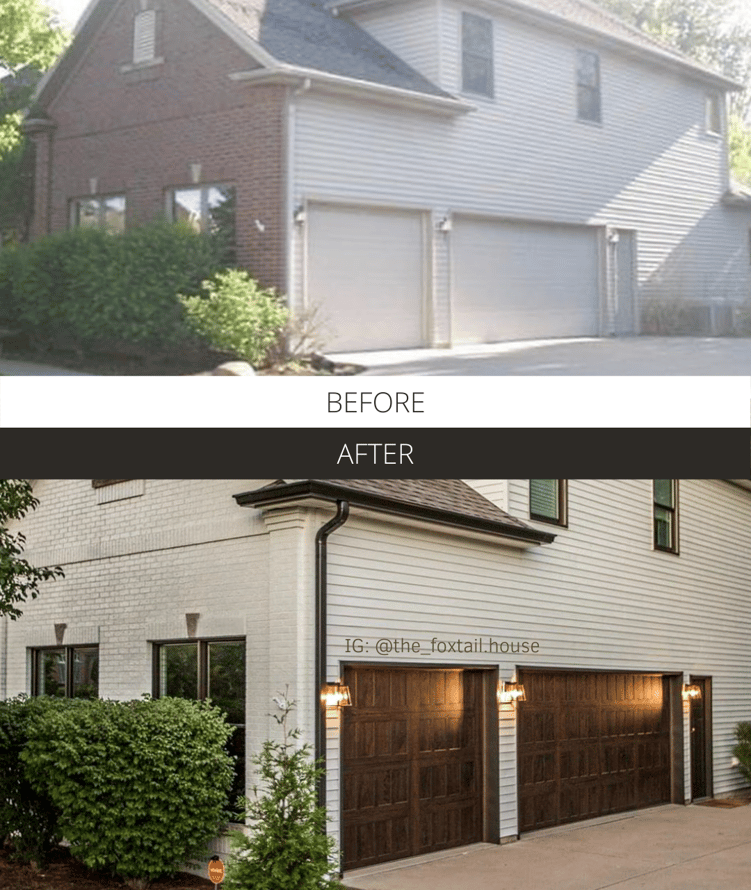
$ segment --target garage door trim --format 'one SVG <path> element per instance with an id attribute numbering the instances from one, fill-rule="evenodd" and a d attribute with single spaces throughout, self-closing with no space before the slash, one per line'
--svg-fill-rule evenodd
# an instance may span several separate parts
<path id="1" fill-rule="evenodd" d="M 684 738 L 681 690 L 683 674 L 658 670 L 618 669 L 613 667 L 599 668 L 540 667 L 524 667 L 517 664 L 516 671 L 520 680 L 532 674 L 556 674 L 589 676 L 594 675 L 606 675 L 650 677 L 660 677 L 667 688 L 667 700 L 663 706 L 668 725 L 668 770 L 669 803 L 685 803 L 684 776 Z M 517 808 L 517 823 L 519 833 L 537 829 L 522 828 L 522 748 L 520 735 L 521 727 L 521 717 L 517 714 L 516 727 L 517 749 L 517 778 L 516 782 Z M 568 824 L 579 819 L 560 821 L 556 824 Z M 582 817 L 582 821 L 596 816 Z"/>
<path id="2" fill-rule="evenodd" d="M 500 844 L 500 788 L 499 713 L 496 693 L 498 684 L 499 670 L 497 665 L 486 665 L 442 663 L 418 664 L 406 662 L 383 663 L 361 662 L 341 662 L 339 664 L 341 677 L 345 677 L 345 670 L 358 669 L 375 670 L 379 669 L 430 672 L 446 670 L 465 670 L 479 673 L 481 680 L 480 700 L 477 704 L 482 708 L 481 723 L 481 753 L 482 773 L 481 806 L 482 842 Z M 344 718 L 340 722 L 339 766 L 340 774 L 338 801 L 340 836 L 340 859 L 344 861 L 345 828 L 344 805 Z M 348 868 L 358 868 L 357 864 Z M 384 860 L 389 861 L 407 861 L 401 860 Z"/>

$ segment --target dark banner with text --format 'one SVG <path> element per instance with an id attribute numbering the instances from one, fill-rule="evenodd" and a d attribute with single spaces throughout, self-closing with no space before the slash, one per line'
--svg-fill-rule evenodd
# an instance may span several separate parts
<path id="1" fill-rule="evenodd" d="M 595 478 L 625 477 L 750 478 L 751 432 L 747 429 L 435 429 L 261 429 L 0 430 L 0 461 L 4 477 L 31 478 L 59 477 L 72 478 L 396 478 L 502 478 L 536 476 Z"/>

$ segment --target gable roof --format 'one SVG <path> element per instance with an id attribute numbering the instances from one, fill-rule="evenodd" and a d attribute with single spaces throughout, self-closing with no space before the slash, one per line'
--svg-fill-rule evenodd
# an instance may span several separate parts
<path id="1" fill-rule="evenodd" d="M 528 544 L 550 543 L 556 538 L 554 534 L 537 530 L 502 510 L 463 481 L 457 480 L 302 480 L 290 481 L 281 480 L 261 488 L 233 496 L 240 506 L 266 507 L 306 499 L 330 501 L 345 500 L 352 506 L 412 519 L 492 534 Z"/>
<path id="2" fill-rule="evenodd" d="M 253 38 L 278 62 L 289 65 L 447 98 L 451 97 L 389 50 L 354 22 L 335 15 L 323 5 L 322 0 L 205 0 Z"/>

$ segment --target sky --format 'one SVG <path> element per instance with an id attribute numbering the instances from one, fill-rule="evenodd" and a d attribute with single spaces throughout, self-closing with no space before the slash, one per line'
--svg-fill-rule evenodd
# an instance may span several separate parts
<path id="1" fill-rule="evenodd" d="M 81 14 L 88 4 L 88 0 L 47 0 L 48 5 L 55 9 L 59 14 L 62 22 L 71 30 L 72 30 Z"/>

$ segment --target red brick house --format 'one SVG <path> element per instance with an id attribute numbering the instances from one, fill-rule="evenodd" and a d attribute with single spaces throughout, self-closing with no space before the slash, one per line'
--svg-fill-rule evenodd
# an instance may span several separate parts
<path id="1" fill-rule="evenodd" d="M 726 94 L 739 86 L 581 0 L 104 0 L 92 0 L 71 47 L 42 82 L 25 126 L 37 143 L 36 235 L 75 225 L 100 225 L 113 230 L 158 218 L 188 218 L 198 227 L 213 226 L 233 215 L 238 261 L 263 282 L 286 295 L 294 313 L 317 307 L 327 325 L 329 349 L 412 347 L 540 337 L 639 333 L 663 310 L 688 310 L 704 332 L 727 333 L 749 296 L 748 208 L 730 200 L 726 139 Z"/>

